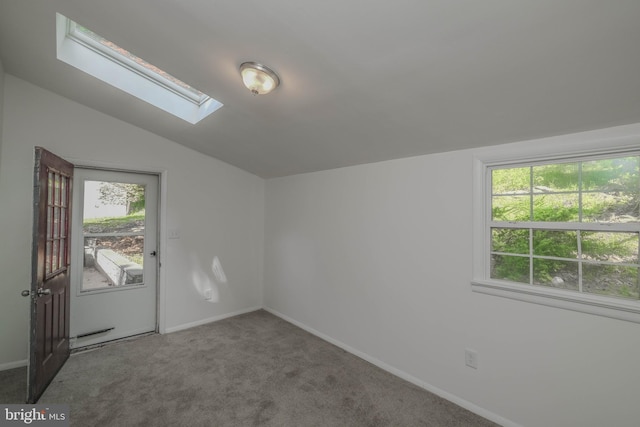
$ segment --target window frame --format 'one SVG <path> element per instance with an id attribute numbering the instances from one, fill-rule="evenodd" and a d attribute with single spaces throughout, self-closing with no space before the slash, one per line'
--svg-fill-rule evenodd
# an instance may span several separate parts
<path id="1" fill-rule="evenodd" d="M 222 107 L 223 103 L 205 94 L 197 95 L 176 83 L 178 79 L 172 76 L 174 81 L 167 77 L 169 73 L 162 71 L 165 75 L 152 71 L 153 65 L 127 51 L 131 58 L 105 46 L 75 28 L 78 24 L 63 15 L 56 13 L 56 55 L 57 59 L 139 99 L 194 125 Z M 133 57 L 137 58 L 148 65 L 148 68 L 136 62 Z M 86 29 L 98 38 L 108 41 L 101 36 Z M 190 87 L 199 93 L 200 91 L 181 81 L 186 87 Z"/>
<path id="2" fill-rule="evenodd" d="M 624 136 L 602 136 L 603 132 L 588 132 L 581 134 L 576 134 L 487 148 L 477 152 L 473 160 L 473 276 L 471 282 L 471 288 L 473 292 L 502 297 L 526 302 L 640 323 L 640 300 L 627 300 L 620 298 L 513 282 L 490 278 L 491 246 L 491 229 L 492 225 L 491 208 L 491 168 L 502 167 L 527 166 L 563 162 L 572 162 L 613 156 L 640 155 L 640 135 Z M 636 231 L 640 230 L 640 224 L 636 224 Z"/>

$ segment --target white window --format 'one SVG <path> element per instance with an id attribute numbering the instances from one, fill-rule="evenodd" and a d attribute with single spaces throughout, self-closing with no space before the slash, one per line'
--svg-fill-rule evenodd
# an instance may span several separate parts
<path id="1" fill-rule="evenodd" d="M 115 44 L 58 13 L 56 19 L 57 43 L 57 58 L 66 63 L 163 110 L 193 124 L 198 122 L 223 106 L 220 102 Z"/>
<path id="2" fill-rule="evenodd" d="M 474 291 L 638 322 L 640 317 L 640 148 L 626 146 L 617 149 L 580 151 L 556 156 L 510 159 L 503 154 L 497 159 L 486 158 L 476 160 L 475 212 L 478 217 L 474 222 L 474 279 L 471 286 Z"/>

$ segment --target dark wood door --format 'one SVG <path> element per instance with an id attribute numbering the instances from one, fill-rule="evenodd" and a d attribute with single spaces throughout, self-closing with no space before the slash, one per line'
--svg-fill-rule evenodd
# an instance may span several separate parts
<path id="1" fill-rule="evenodd" d="M 69 341 L 70 267 L 70 225 L 73 165 L 42 148 L 36 146 L 35 155 L 34 180 L 34 213 L 32 258 L 31 315 L 31 327 L 28 402 L 35 403 L 67 359 L 70 352 Z"/>

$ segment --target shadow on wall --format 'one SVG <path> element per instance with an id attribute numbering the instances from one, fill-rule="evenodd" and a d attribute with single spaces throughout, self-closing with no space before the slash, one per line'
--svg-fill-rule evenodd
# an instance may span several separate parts
<path id="1" fill-rule="evenodd" d="M 194 254 L 191 258 L 192 268 L 192 282 L 195 290 L 203 299 L 213 303 L 220 302 L 220 296 L 221 286 L 227 284 L 227 278 L 224 272 L 220 261 L 218 257 L 214 256 L 211 264 L 210 271 L 202 269 L 200 263 Z"/>

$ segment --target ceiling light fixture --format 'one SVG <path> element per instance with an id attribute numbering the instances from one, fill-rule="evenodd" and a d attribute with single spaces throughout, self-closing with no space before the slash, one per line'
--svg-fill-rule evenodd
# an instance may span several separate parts
<path id="1" fill-rule="evenodd" d="M 280 80 L 276 73 L 269 68 L 261 64 L 254 62 L 245 62 L 240 65 L 240 71 L 244 85 L 255 95 L 267 94 L 279 86 Z"/>

